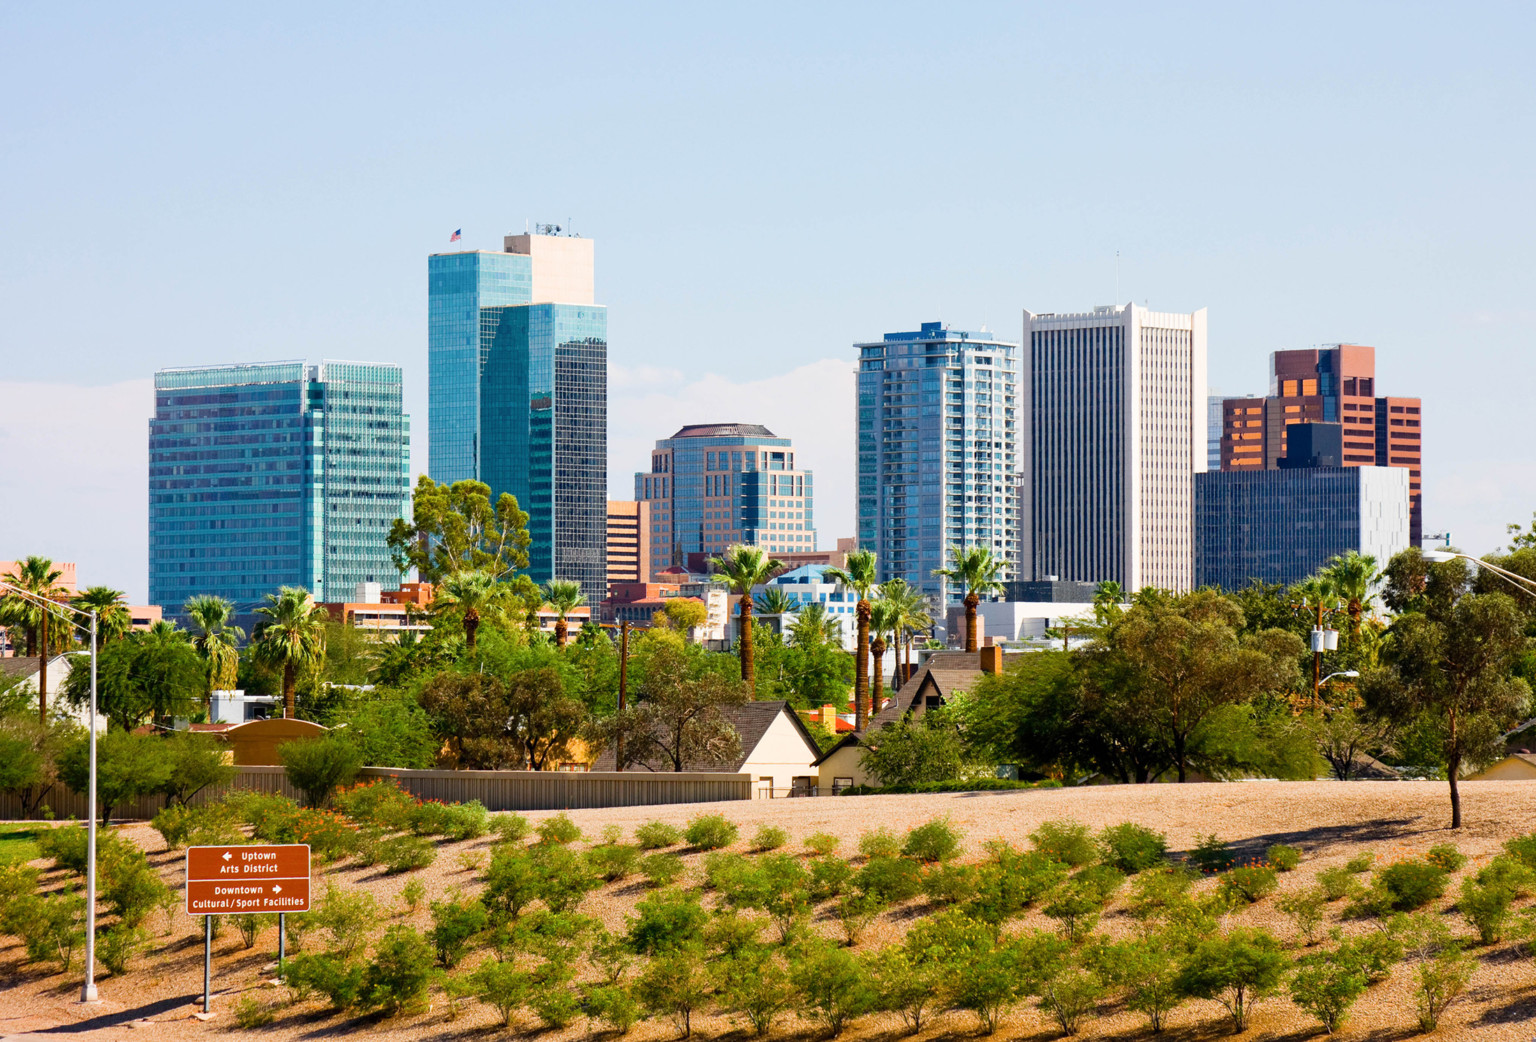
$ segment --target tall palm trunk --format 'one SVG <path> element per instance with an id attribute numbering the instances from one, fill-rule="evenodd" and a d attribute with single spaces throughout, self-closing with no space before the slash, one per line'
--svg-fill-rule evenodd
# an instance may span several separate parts
<path id="1" fill-rule="evenodd" d="M 968 593 L 964 599 L 966 626 L 966 652 L 978 652 L 977 629 L 977 616 L 979 597 L 974 591 Z"/>
<path id="2" fill-rule="evenodd" d="M 886 645 L 883 637 L 877 636 L 871 646 L 873 662 L 871 708 L 870 712 L 871 717 L 879 713 L 883 699 L 883 656 L 886 650 Z"/>
<path id="3" fill-rule="evenodd" d="M 295 719 L 295 697 L 296 679 L 294 665 L 290 662 L 285 662 L 283 670 L 284 719 Z"/>
<path id="4" fill-rule="evenodd" d="M 755 668 L 753 660 L 753 604 L 750 590 L 740 597 L 740 626 L 739 649 L 741 678 L 750 686 L 755 685 Z M 755 698 L 755 692 L 749 696 Z"/>
<path id="5" fill-rule="evenodd" d="M 857 637 L 855 694 L 856 730 L 863 731 L 868 722 L 867 697 L 869 688 L 868 659 L 870 648 L 869 637 L 871 606 L 867 599 L 860 599 L 856 606 L 857 624 Z"/>

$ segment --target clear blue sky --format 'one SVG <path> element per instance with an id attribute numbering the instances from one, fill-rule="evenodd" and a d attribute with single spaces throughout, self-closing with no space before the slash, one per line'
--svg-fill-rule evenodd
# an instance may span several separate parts
<path id="1" fill-rule="evenodd" d="M 31 550 L 81 562 L 82 577 L 143 592 L 143 421 L 98 404 L 71 409 L 70 385 L 127 393 L 149 410 L 143 382 L 159 366 L 277 358 L 364 358 L 404 363 L 421 462 L 425 459 L 425 257 L 462 226 L 467 246 L 489 248 L 530 220 L 567 223 L 597 240 L 599 299 L 610 307 L 611 360 L 626 376 L 613 394 L 645 384 L 662 414 L 616 402 L 612 488 L 624 492 L 648 442 L 685 422 L 746 416 L 755 394 L 778 421 L 825 389 L 758 382 L 851 354 L 850 343 L 932 319 L 1019 335 L 1021 309 L 1066 310 L 1110 302 L 1120 252 L 1119 296 L 1173 311 L 1209 307 L 1211 386 L 1233 393 L 1263 388 L 1268 351 L 1345 340 L 1376 345 L 1381 392 L 1424 397 L 1426 526 L 1483 552 L 1536 507 L 1530 412 L 1535 318 L 1536 18 L 1532 5 L 1064 5 L 457 5 L 7 5 L 0 13 L 0 394 L 0 559 Z M 816 417 L 853 406 L 841 388 L 786 433 L 825 476 L 852 474 L 846 411 L 824 427 Z M 668 387 L 709 378 L 728 388 L 718 418 L 666 407 Z M 822 541 L 852 532 L 851 490 L 819 481 Z M 68 429 L 42 435 L 10 405 L 51 401 L 43 416 Z M 90 481 L 73 480 L 79 444 L 99 449 Z M 46 509 L 18 509 L 36 480 L 49 488 Z"/>

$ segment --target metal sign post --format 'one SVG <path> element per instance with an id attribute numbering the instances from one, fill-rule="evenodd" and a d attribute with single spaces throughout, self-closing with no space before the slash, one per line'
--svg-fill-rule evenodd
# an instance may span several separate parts
<path id="1" fill-rule="evenodd" d="M 212 965 L 213 915 L 277 912 L 279 920 L 279 967 L 285 956 L 285 913 L 310 911 L 310 846 L 300 845 L 244 845 L 188 847 L 186 865 L 186 910 L 188 914 L 205 916 L 205 962 L 203 1012 L 210 1012 Z"/>

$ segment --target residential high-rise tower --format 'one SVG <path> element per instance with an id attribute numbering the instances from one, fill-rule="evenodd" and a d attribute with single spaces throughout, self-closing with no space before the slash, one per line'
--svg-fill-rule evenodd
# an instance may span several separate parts
<path id="1" fill-rule="evenodd" d="M 1183 591 L 1193 584 L 1192 514 L 1194 473 L 1207 467 L 1206 312 L 1159 313 L 1129 303 L 1072 314 L 1024 313 L 1024 343 L 1021 381 L 1023 500 L 1021 569 L 1027 579 L 1089 582 L 1116 581 L 1129 593 L 1147 585 Z"/>
<path id="2" fill-rule="evenodd" d="M 491 486 L 493 500 L 508 491 L 530 515 L 530 576 L 541 583 L 555 577 L 578 580 L 591 604 L 606 597 L 607 460 L 606 455 L 606 307 L 595 304 L 593 241 L 566 235 L 507 235 L 503 252 L 469 251 L 429 256 L 429 476 L 444 484 L 471 478 Z"/>
<path id="3" fill-rule="evenodd" d="M 409 468 L 409 423 L 402 411 L 402 371 L 395 365 L 327 361 L 317 366 L 291 362 L 166 369 L 155 374 L 155 413 L 149 424 L 149 599 L 175 616 L 190 595 L 215 594 L 231 600 L 243 616 L 283 585 L 304 586 L 320 601 L 346 599 L 361 581 L 395 585 L 399 578 L 385 541 L 392 522 L 407 511 Z"/>
<path id="4" fill-rule="evenodd" d="M 857 521 L 860 546 L 877 551 L 880 581 L 901 577 L 937 601 L 952 601 L 962 595 L 931 573 L 948 565 L 948 547 L 982 545 L 1009 563 L 1018 558 L 1016 487 L 1018 346 L 986 332 L 963 332 L 929 321 L 916 331 L 888 333 L 879 341 L 855 344 L 860 356 L 857 383 Z"/>

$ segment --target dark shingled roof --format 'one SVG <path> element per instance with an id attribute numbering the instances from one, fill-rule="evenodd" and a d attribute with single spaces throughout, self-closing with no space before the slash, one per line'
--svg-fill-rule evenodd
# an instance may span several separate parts
<path id="1" fill-rule="evenodd" d="M 672 436 L 674 438 L 699 437 L 750 437 L 775 438 L 776 436 L 765 426 L 753 424 L 725 423 L 727 424 L 706 424 L 685 426 Z"/>
<path id="2" fill-rule="evenodd" d="M 712 764 L 684 764 L 684 771 L 738 773 L 775 720 L 781 714 L 787 715 L 808 746 L 808 763 L 819 754 L 819 746 L 797 714 L 782 700 L 748 702 L 735 706 L 722 707 L 722 714 L 738 733 L 740 740 L 740 757 L 729 762 Z M 604 748 L 594 761 L 590 770 L 597 771 L 615 771 L 614 749 L 610 746 Z M 632 763 L 626 770 L 668 771 L 672 769 L 669 763 L 658 761 Z"/>

